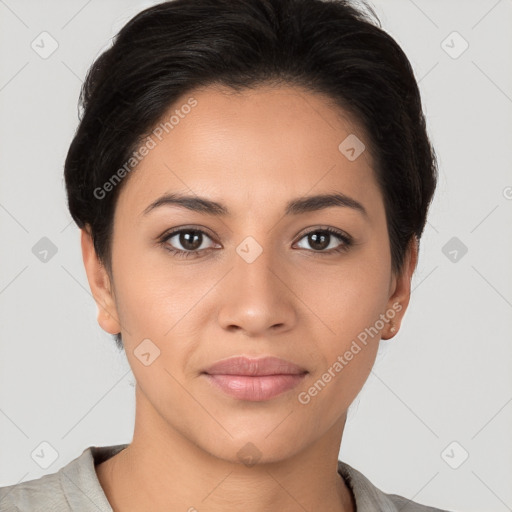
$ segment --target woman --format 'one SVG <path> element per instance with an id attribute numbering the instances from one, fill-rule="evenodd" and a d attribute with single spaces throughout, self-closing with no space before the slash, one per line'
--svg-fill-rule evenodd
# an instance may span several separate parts
<path id="1" fill-rule="evenodd" d="M 348 1 L 294 0 L 176 0 L 151 7 L 134 17 L 91 67 L 81 94 L 82 117 L 64 165 L 69 209 L 81 232 L 82 253 L 89 284 L 98 306 L 98 322 L 125 352 L 137 382 L 135 431 L 131 444 L 87 448 L 82 455 L 52 475 L 0 489 L 1 510 L 228 511 L 232 510 L 425 511 L 437 510 L 379 490 L 358 470 L 337 459 L 348 410 L 370 373 L 380 340 L 396 336 L 409 302 L 411 280 L 418 258 L 419 242 L 436 185 L 437 165 L 426 131 L 419 92 L 409 61 L 394 40 Z"/>

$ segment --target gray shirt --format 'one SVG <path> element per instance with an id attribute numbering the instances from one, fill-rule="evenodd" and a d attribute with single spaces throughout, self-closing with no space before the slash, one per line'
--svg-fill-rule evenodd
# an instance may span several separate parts
<path id="1" fill-rule="evenodd" d="M 0 512 L 67 512 L 71 511 L 88 512 L 113 512 L 97 477 L 95 466 L 111 457 L 126 447 L 127 443 L 103 447 L 91 446 L 85 449 L 82 454 L 54 473 L 45 475 L 39 478 L 0 488 Z M 338 473 L 343 477 L 355 496 L 357 512 L 448 512 L 448 511 L 419 504 L 397 495 L 384 493 L 373 485 L 364 475 L 346 463 L 338 460 Z"/>

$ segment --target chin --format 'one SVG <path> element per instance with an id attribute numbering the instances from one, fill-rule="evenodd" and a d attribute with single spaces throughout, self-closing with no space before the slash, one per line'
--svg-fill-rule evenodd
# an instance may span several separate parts
<path id="1" fill-rule="evenodd" d="M 232 438 L 226 435 L 221 439 L 209 439 L 204 443 L 198 444 L 202 449 L 217 458 L 230 463 L 240 464 L 251 467 L 257 464 L 270 464 L 283 461 L 292 457 L 298 453 L 303 447 L 297 441 L 297 434 L 282 430 L 279 434 L 275 433 L 268 435 L 272 430 L 266 428 L 256 433 L 253 428 L 250 434 L 239 434 Z"/>

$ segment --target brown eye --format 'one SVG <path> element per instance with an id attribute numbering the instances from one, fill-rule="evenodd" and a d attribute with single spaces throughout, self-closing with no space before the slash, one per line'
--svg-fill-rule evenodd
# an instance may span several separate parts
<path id="1" fill-rule="evenodd" d="M 351 238 L 343 233 L 331 228 L 323 228 L 321 229 L 316 229 L 305 234 L 301 239 L 306 239 L 309 246 L 312 248 L 313 252 L 319 252 L 329 254 L 334 252 L 338 252 L 348 250 L 352 242 Z M 336 244 L 335 238 L 341 243 Z"/>
<path id="2" fill-rule="evenodd" d="M 186 250 L 193 251 L 198 249 L 202 244 L 203 237 L 201 231 L 182 231 L 177 234 L 178 240 L 182 247 Z"/>
<path id="3" fill-rule="evenodd" d="M 328 247 L 331 238 L 330 234 L 323 232 L 314 232 L 307 235 L 308 239 L 308 242 L 313 249 L 318 250 L 322 250 Z"/>
<path id="4" fill-rule="evenodd" d="M 204 243 L 206 239 L 212 239 L 203 231 L 189 228 L 185 229 L 176 230 L 164 236 L 161 240 L 161 242 L 167 250 L 180 257 L 193 257 L 200 256 L 202 252 L 207 251 L 213 248 L 211 245 L 205 247 Z"/>

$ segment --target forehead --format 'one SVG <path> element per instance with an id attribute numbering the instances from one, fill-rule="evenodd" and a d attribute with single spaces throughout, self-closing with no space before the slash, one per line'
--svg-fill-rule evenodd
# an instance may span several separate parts
<path id="1" fill-rule="evenodd" d="M 186 93 L 168 109 L 149 135 L 152 147 L 129 175 L 128 180 L 120 195 L 117 208 L 140 214 L 151 202 L 164 193 L 177 192 L 199 195 L 221 200 L 235 213 L 249 209 L 273 208 L 285 203 L 292 197 L 337 191 L 354 196 L 367 207 L 370 215 L 378 215 L 378 209 L 382 204 L 372 167 L 372 157 L 366 149 L 355 160 L 347 158 L 345 141 L 359 140 L 367 146 L 366 136 L 358 122 L 338 107 L 327 97 L 293 86 L 265 86 L 239 92 L 220 86 L 209 86 Z"/>

